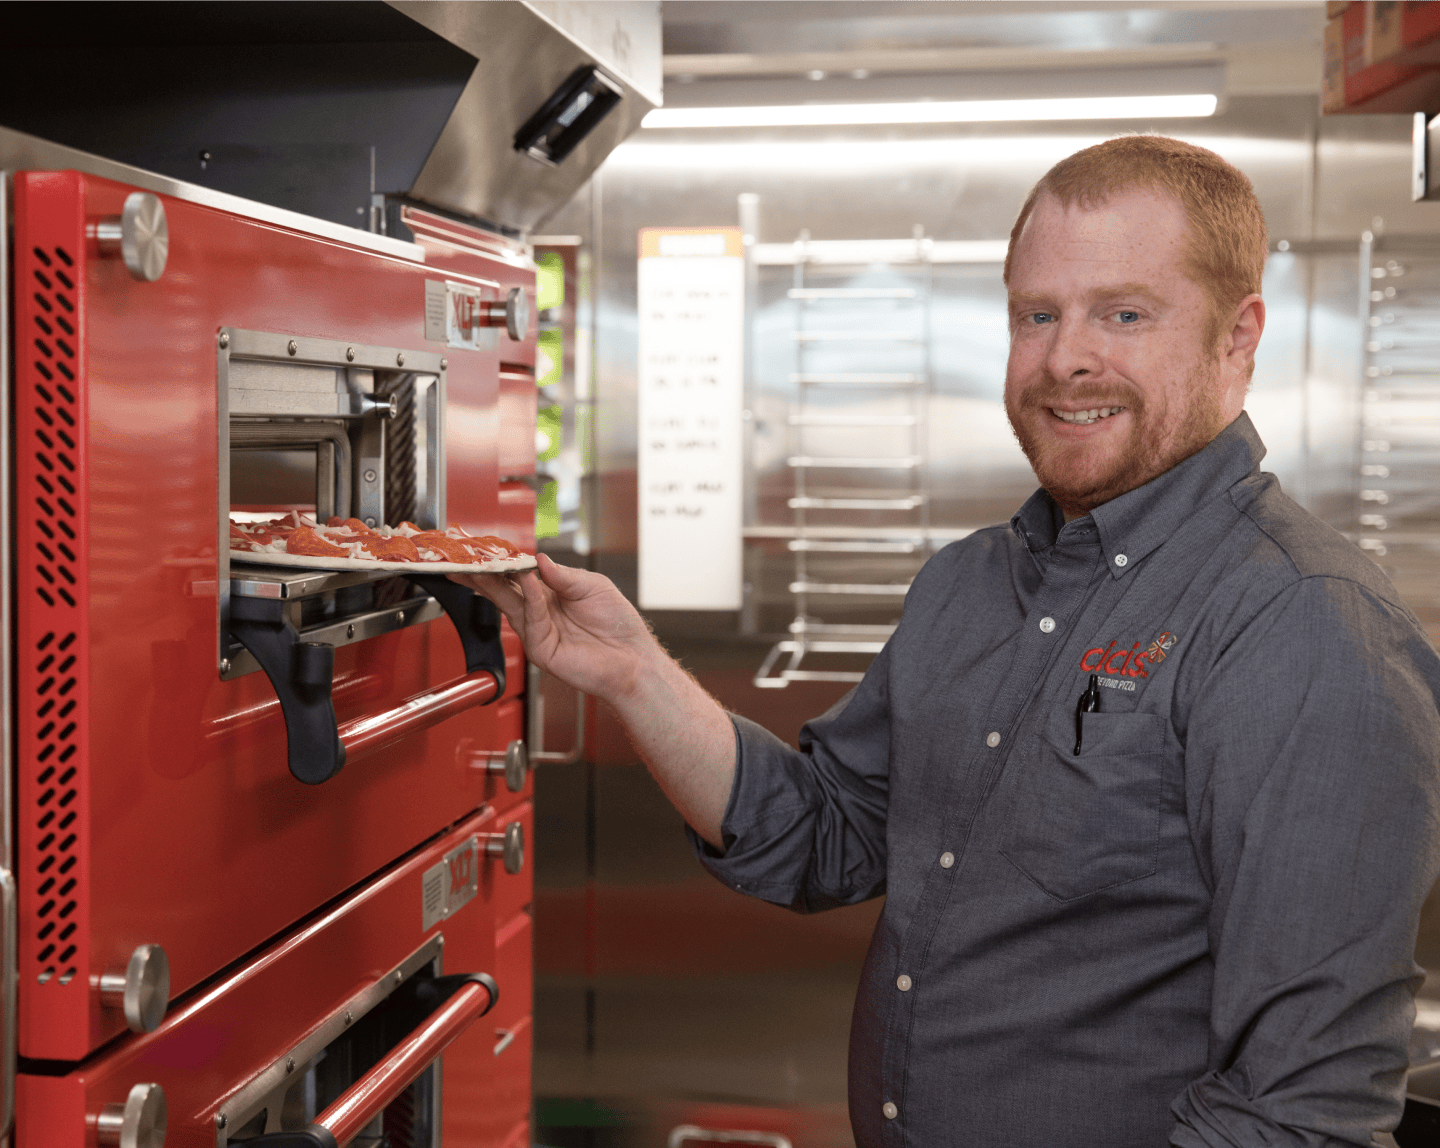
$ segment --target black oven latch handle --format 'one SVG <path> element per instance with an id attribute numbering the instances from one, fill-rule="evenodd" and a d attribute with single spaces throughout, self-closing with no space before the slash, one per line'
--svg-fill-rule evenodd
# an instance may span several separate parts
<path id="1" fill-rule="evenodd" d="M 304 641 L 288 618 L 282 600 L 231 596 L 230 632 L 251 652 L 269 679 L 279 699 L 286 724 L 290 773 L 305 784 L 319 784 L 338 774 L 345 762 L 345 748 L 339 737 L 331 693 L 334 673 L 334 646 Z"/>
<path id="2" fill-rule="evenodd" d="M 467 675 L 486 670 L 496 678 L 497 691 L 486 705 L 500 699 L 504 695 L 506 683 L 504 651 L 501 638 L 501 617 L 498 608 L 486 598 L 440 574 L 406 574 L 405 577 L 437 600 L 454 625 L 463 648 Z"/>

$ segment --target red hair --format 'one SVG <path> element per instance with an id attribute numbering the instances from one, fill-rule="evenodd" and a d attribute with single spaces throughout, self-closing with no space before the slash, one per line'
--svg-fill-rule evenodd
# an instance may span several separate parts
<path id="1" fill-rule="evenodd" d="M 1209 294 L 1217 338 L 1230 310 L 1246 296 L 1260 292 L 1268 245 L 1264 218 L 1250 179 L 1211 150 L 1167 137 L 1141 134 L 1118 137 L 1077 152 L 1053 166 L 1032 189 L 1013 228 L 1004 268 L 1004 281 L 1009 284 L 1016 243 L 1040 195 L 1049 193 L 1064 206 L 1098 207 L 1116 195 L 1133 190 L 1151 190 L 1172 196 L 1181 205 L 1189 222 L 1186 274 Z"/>

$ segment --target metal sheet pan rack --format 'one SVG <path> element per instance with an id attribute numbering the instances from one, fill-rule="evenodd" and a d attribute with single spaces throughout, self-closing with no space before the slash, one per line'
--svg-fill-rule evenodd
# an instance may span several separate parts
<path id="1" fill-rule="evenodd" d="M 855 668 L 817 668 L 803 664 L 812 655 L 876 655 L 894 630 L 894 621 L 864 621 L 856 617 L 856 604 L 900 607 L 911 579 L 930 549 L 927 403 L 931 385 L 930 342 L 933 244 L 917 229 L 912 241 L 896 243 L 815 243 L 804 232 L 793 248 L 793 284 L 787 293 L 794 306 L 792 395 L 787 422 L 787 465 L 794 482 L 788 505 L 794 517 L 793 533 L 786 544 L 794 562 L 788 590 L 795 604 L 788 638 L 773 645 L 753 680 L 757 687 L 782 688 L 794 681 L 859 682 L 864 672 Z"/>
<path id="2" fill-rule="evenodd" d="M 1360 297 L 1364 349 L 1356 448 L 1356 540 L 1385 571 L 1434 640 L 1440 639 L 1440 598 L 1434 575 L 1440 559 L 1440 238 L 1421 236 L 1375 236 L 1366 231 L 1360 243 Z"/>

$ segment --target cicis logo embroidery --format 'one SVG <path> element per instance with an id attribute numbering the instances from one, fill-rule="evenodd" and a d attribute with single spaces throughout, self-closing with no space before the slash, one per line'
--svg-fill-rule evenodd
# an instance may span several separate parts
<path id="1" fill-rule="evenodd" d="M 1141 679 L 1148 677 L 1146 666 L 1157 665 L 1164 660 L 1177 641 L 1177 635 L 1167 631 L 1162 633 L 1142 650 L 1142 643 L 1137 642 L 1127 649 L 1112 640 L 1107 647 L 1096 647 L 1085 651 L 1080 664 L 1081 670 L 1086 673 L 1103 673 L 1113 675 L 1118 678 Z"/>

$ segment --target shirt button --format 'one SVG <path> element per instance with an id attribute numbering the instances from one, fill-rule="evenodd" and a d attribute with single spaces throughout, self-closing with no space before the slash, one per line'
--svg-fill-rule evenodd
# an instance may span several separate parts
<path id="1" fill-rule="evenodd" d="M 882 1112 L 885 1118 L 891 1120 L 895 1119 L 898 1115 L 898 1107 L 892 1102 L 886 1101 L 882 1107 Z"/>
<path id="2" fill-rule="evenodd" d="M 913 984 L 912 978 L 902 973 L 897 979 L 896 983 L 899 990 L 903 992 L 909 991 Z"/>
<path id="3" fill-rule="evenodd" d="M 941 854 L 939 861 L 941 867 L 947 869 L 953 866 L 955 858 L 953 853 L 946 851 Z"/>
<path id="4" fill-rule="evenodd" d="M 1118 554 L 1114 557 L 1114 564 L 1118 567 L 1124 568 L 1128 562 L 1128 558 L 1124 553 Z"/>
<path id="5" fill-rule="evenodd" d="M 1000 744 L 1001 738 L 1000 732 L 992 731 L 986 736 L 986 745 L 992 748 L 996 747 Z"/>
<path id="6" fill-rule="evenodd" d="M 1048 616 L 1041 619 L 1039 623 L 1039 629 L 1044 633 L 1048 634 L 1054 631 L 1056 624 L 1053 618 Z"/>

